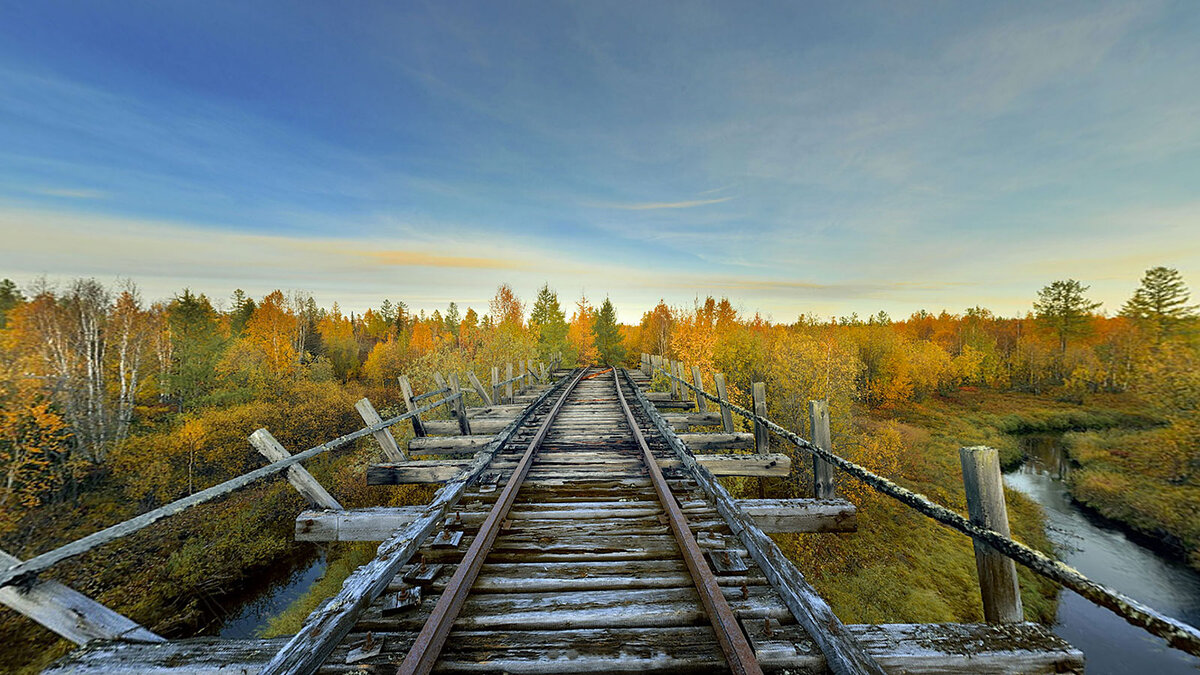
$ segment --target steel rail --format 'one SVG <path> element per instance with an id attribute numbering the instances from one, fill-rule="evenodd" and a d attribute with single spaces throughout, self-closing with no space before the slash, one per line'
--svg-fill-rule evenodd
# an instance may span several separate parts
<path id="1" fill-rule="evenodd" d="M 761 675 L 762 671 L 754 652 L 739 624 L 701 550 L 643 435 L 622 391 L 619 378 L 614 368 L 613 379 L 619 401 L 627 422 L 642 451 L 643 458 L 662 506 L 666 510 L 670 527 L 682 551 L 687 566 L 731 671 L 736 675 Z"/>
<path id="2" fill-rule="evenodd" d="M 585 371 L 581 369 L 552 407 L 525 451 L 518 465 L 509 478 L 499 498 L 492 508 L 456 570 L 398 670 L 398 675 L 424 675 L 431 672 L 449 635 L 450 631 L 491 548 L 540 447 L 547 435 L 554 420 Z"/>

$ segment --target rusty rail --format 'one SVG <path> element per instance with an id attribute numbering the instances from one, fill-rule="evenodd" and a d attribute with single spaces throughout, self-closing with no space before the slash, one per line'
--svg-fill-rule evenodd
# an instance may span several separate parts
<path id="1" fill-rule="evenodd" d="M 669 524 L 685 561 L 731 671 L 736 675 L 761 675 L 762 671 L 754 653 L 733 612 L 725 598 L 712 571 L 709 567 L 681 509 L 663 475 L 623 394 L 618 376 L 614 370 L 613 378 L 618 400 L 630 428 L 642 451 L 642 455 L 656 492 L 667 515 Z"/>
<path id="2" fill-rule="evenodd" d="M 512 506 L 537 452 L 548 433 L 554 420 L 585 371 L 581 369 L 573 381 L 569 383 L 544 420 L 526 449 L 518 465 L 507 482 L 502 493 L 494 505 L 435 606 L 397 672 L 401 675 L 427 674 L 432 671 L 453 625 L 488 554 Z"/>

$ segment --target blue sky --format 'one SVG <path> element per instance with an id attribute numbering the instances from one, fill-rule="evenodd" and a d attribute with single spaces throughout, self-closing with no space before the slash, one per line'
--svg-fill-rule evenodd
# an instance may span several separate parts
<path id="1" fill-rule="evenodd" d="M 15 279 L 131 276 L 153 300 L 187 286 L 223 299 L 237 286 L 257 296 L 276 288 L 309 290 L 319 302 L 360 310 L 387 297 L 432 310 L 453 300 L 482 309 L 498 283 L 509 281 L 527 300 L 545 280 L 565 299 L 611 296 L 624 321 L 634 321 L 660 298 L 682 306 L 708 294 L 729 296 L 741 309 L 789 321 L 802 312 L 830 315 L 986 306 L 1006 315 L 1026 311 L 1042 284 L 1074 276 L 1114 312 L 1150 265 L 1173 265 L 1200 289 L 1200 7 L 1193 3 L 427 3 L 65 3 L 0 1 L 0 275 Z"/>

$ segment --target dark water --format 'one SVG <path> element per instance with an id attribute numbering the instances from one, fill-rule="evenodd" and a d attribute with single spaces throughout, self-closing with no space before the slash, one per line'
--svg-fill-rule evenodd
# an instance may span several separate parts
<path id="1" fill-rule="evenodd" d="M 326 567 L 325 555 L 322 551 L 314 558 L 297 561 L 289 572 L 265 583 L 258 588 L 247 592 L 245 597 L 225 607 L 226 614 L 215 634 L 219 637 L 235 639 L 254 638 L 275 617 L 306 592 L 324 574 Z"/>
<path id="2" fill-rule="evenodd" d="M 1172 617 L 1200 626 L 1200 573 L 1131 539 L 1118 528 L 1090 514 L 1072 502 L 1062 481 L 1071 469 L 1059 435 L 1034 435 L 1022 437 L 1022 444 L 1030 460 L 1004 477 L 1008 486 L 1031 497 L 1044 507 L 1050 538 L 1057 544 L 1061 559 L 1090 578 Z M 1106 609 L 1100 608 L 1070 590 L 1063 590 L 1054 632 L 1084 652 L 1089 673 L 1150 673 L 1157 675 L 1180 673 L 1195 675 L 1200 671 L 1200 659 L 1167 647 L 1164 641 L 1129 624 Z"/>

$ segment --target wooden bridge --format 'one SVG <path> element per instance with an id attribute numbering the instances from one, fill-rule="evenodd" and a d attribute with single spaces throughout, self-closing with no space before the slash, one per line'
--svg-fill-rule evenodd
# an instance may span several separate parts
<path id="1" fill-rule="evenodd" d="M 833 495 L 832 464 L 813 454 L 813 499 L 734 500 L 717 476 L 788 476 L 791 456 L 770 451 L 771 423 L 765 419 L 765 387 L 754 386 L 755 413 L 731 405 L 718 376 L 716 397 L 702 392 L 698 369 L 689 383 L 680 365 L 644 357 L 642 370 L 604 369 L 549 370 L 525 365 L 502 382 L 494 368 L 490 392 L 471 374 L 469 383 L 482 405 L 469 408 L 457 378 L 439 380 L 436 390 L 420 396 L 401 378 L 406 413 L 384 421 L 365 398 L 357 404 L 367 428 L 292 456 L 264 429 L 250 439 L 273 462 L 248 479 L 241 477 L 176 503 L 175 509 L 121 525 L 0 572 L 0 599 L 84 646 L 50 667 L 50 673 L 574 672 L 1007 673 L 1083 671 L 1084 656 L 1040 625 L 1023 622 L 1012 561 L 986 545 L 976 547 L 988 624 L 844 625 L 776 546 L 768 533 L 853 531 L 859 516 L 852 504 Z M 379 541 L 378 557 L 349 576 L 340 592 L 308 617 L 302 630 L 290 639 L 192 639 L 168 641 L 68 589 L 33 576 L 52 564 L 266 475 L 283 472 L 313 506 L 295 520 L 297 541 Z M 366 469 L 369 484 L 443 483 L 428 505 L 345 510 L 300 464 L 302 460 L 368 435 L 375 437 L 386 460 Z M 1008 535 L 994 452 L 963 451 L 973 524 Z M 819 452 L 828 452 L 828 413 L 814 401 L 813 427 Z M 402 449 L 388 429 L 404 419 L 412 422 L 415 437 Z M 654 371 L 670 374 L 670 392 L 647 391 Z M 731 413 L 752 415 L 754 432 L 736 432 Z M 421 418 L 440 405 L 451 408 L 449 421 Z M 719 433 L 691 433 L 693 427 L 718 427 Z"/>

